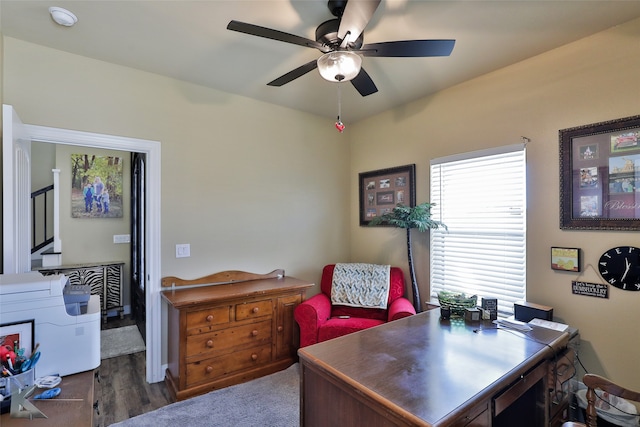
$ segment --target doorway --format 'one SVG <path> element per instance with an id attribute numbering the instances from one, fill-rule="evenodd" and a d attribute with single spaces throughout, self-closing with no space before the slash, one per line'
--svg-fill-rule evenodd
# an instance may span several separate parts
<path id="1" fill-rule="evenodd" d="M 145 260 L 144 256 L 145 250 L 144 244 L 145 228 L 145 169 L 146 155 L 142 153 L 132 153 L 131 158 L 132 162 L 131 169 L 131 279 L 130 283 L 131 295 L 131 310 L 132 316 L 141 334 L 144 341 L 146 342 L 146 305 L 145 298 L 146 292 L 145 279 Z"/>
<path id="2" fill-rule="evenodd" d="M 20 132 L 32 141 L 48 143 L 72 145 L 83 147 L 118 150 L 128 152 L 145 154 L 145 189 L 143 193 L 145 202 L 144 217 L 144 234 L 139 237 L 144 244 L 141 254 L 144 258 L 146 267 L 140 278 L 145 285 L 144 301 L 145 305 L 145 318 L 149 320 L 144 326 L 147 350 L 146 357 L 146 380 L 150 383 L 162 381 L 164 374 L 161 364 L 162 329 L 161 304 L 161 236 L 160 217 L 161 149 L 159 141 L 144 140 L 40 126 L 23 124 Z M 19 218 L 3 216 L 4 227 L 16 227 Z M 13 192 L 13 176 L 8 176 L 3 169 L 3 184 Z M 11 138 L 3 138 L 3 144 L 12 144 Z M 3 210 L 12 210 L 14 206 L 8 206 L 4 203 Z M 15 221 L 15 224 L 7 224 L 8 220 Z"/>

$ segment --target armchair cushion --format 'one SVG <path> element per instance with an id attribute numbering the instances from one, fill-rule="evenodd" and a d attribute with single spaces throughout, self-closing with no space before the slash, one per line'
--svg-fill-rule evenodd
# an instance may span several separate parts
<path id="1" fill-rule="evenodd" d="M 387 309 L 353 307 L 331 304 L 331 291 L 333 272 L 335 264 L 331 264 L 324 267 L 321 279 L 321 292 L 298 305 L 294 312 L 294 317 L 300 328 L 300 346 L 303 347 L 330 339 L 375 326 L 415 314 L 415 310 L 409 300 L 404 297 L 405 284 L 402 270 L 397 267 L 390 267 L 390 283 Z"/>

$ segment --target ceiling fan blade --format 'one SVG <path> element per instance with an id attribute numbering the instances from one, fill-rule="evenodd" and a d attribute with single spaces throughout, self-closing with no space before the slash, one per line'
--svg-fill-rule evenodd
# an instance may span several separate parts
<path id="1" fill-rule="evenodd" d="M 445 56 L 449 56 L 451 53 L 455 44 L 455 40 L 406 40 L 404 41 L 396 41 L 376 43 L 363 45 L 357 52 L 365 56 L 386 57 L 422 57 Z"/>
<path id="2" fill-rule="evenodd" d="M 364 68 L 361 68 L 360 72 L 355 78 L 351 80 L 351 83 L 362 96 L 367 96 L 371 94 L 376 93 L 378 90 L 375 84 Z"/>
<path id="3" fill-rule="evenodd" d="M 267 84 L 270 86 L 276 86 L 278 87 L 290 82 L 317 68 L 317 60 L 313 60 L 295 69 L 272 81 Z"/>
<path id="4" fill-rule="evenodd" d="M 268 28 L 256 25 L 233 20 L 227 25 L 227 29 L 247 34 L 270 39 L 298 45 L 311 48 L 315 48 L 325 53 L 329 52 L 331 49 L 316 41 L 299 36 Z"/>
<path id="5" fill-rule="evenodd" d="M 364 30 L 378 7 L 381 0 L 348 0 L 341 18 L 338 33 L 338 38 L 343 41 L 348 32 L 349 34 L 349 41 L 354 42 Z"/>

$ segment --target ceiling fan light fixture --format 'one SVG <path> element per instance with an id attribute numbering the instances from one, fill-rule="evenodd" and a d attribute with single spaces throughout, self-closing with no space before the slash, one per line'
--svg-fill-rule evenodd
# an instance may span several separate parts
<path id="1" fill-rule="evenodd" d="M 58 24 L 62 26 L 70 27 L 77 23 L 78 19 L 72 12 L 63 8 L 57 7 L 50 7 L 49 10 L 53 20 Z"/>
<path id="2" fill-rule="evenodd" d="M 359 73 L 361 68 L 362 60 L 361 56 L 352 51 L 333 51 L 323 55 L 317 60 L 317 64 L 320 75 L 326 80 L 332 82 L 336 82 L 349 81 L 355 78 Z"/>

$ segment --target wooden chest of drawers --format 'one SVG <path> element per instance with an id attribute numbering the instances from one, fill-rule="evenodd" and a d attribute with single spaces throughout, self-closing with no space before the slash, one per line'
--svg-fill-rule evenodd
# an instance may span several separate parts
<path id="1" fill-rule="evenodd" d="M 163 299 L 168 302 L 168 367 L 165 380 L 174 400 L 180 400 L 220 388 L 254 379 L 286 368 L 296 361 L 299 333 L 293 317 L 293 310 L 304 298 L 306 290 L 313 284 L 287 276 L 234 283 L 168 290 L 163 291 Z"/>

